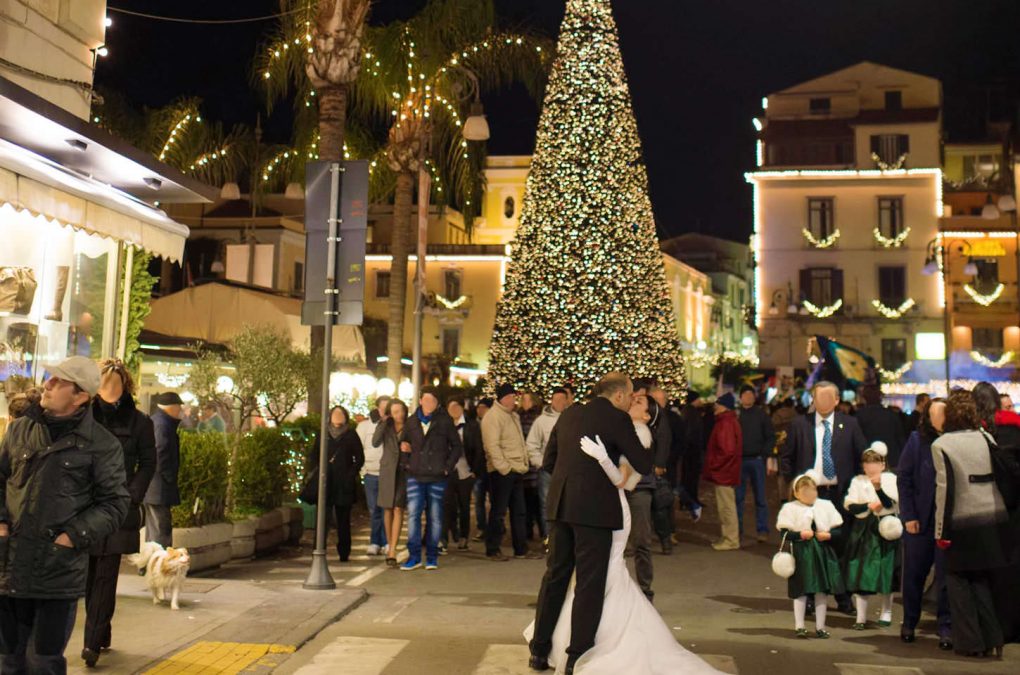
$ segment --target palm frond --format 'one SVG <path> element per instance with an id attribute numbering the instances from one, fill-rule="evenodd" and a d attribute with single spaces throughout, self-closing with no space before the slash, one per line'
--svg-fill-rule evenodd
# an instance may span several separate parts
<path id="1" fill-rule="evenodd" d="M 299 10 L 282 16 L 263 42 L 257 49 L 251 74 L 252 83 L 265 93 L 267 110 L 271 112 L 275 103 L 292 93 L 296 93 L 296 105 L 303 105 L 311 90 L 305 69 L 311 40 L 311 25 L 315 17 L 317 2 L 313 0 L 281 0 L 281 11 Z"/>

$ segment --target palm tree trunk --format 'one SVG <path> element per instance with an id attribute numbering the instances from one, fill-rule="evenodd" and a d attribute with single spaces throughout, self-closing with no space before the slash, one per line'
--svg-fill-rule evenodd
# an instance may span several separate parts
<path id="1" fill-rule="evenodd" d="M 401 379 L 405 313 L 407 297 L 407 279 L 408 257 L 411 240 L 410 229 L 414 183 L 414 174 L 405 171 L 398 174 L 395 195 L 391 241 L 392 259 L 390 273 L 389 322 L 387 336 L 387 377 L 395 382 L 399 383 Z"/>
<path id="2" fill-rule="evenodd" d="M 331 161 L 342 161 L 345 130 L 347 95 L 347 87 L 343 85 L 329 85 L 316 91 L 319 102 L 319 142 L 318 147 L 320 160 Z M 324 407 L 321 394 L 322 380 L 321 368 L 312 367 L 310 371 L 308 381 L 308 413 L 313 414 L 322 414 Z M 325 347 L 324 326 L 312 326 L 310 338 L 312 359 L 321 359 Z"/>

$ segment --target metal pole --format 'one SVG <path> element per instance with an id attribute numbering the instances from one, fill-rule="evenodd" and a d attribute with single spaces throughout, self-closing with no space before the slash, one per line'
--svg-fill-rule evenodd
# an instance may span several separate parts
<path id="1" fill-rule="evenodd" d="M 329 571 L 326 556 L 326 513 L 328 461 L 329 387 L 331 367 L 332 328 L 337 315 L 336 306 L 338 291 L 336 284 L 336 254 L 340 239 L 338 235 L 339 222 L 339 201 L 343 168 L 339 162 L 330 164 L 331 183 L 327 256 L 325 293 L 326 301 L 322 374 L 322 392 L 323 412 L 320 426 L 319 451 L 318 498 L 316 512 L 316 541 L 310 573 L 303 585 L 307 590 L 333 590 L 336 585 Z"/>
<path id="2" fill-rule="evenodd" d="M 119 329 L 119 341 L 117 351 L 117 358 L 123 360 L 126 355 L 126 342 L 129 318 L 128 316 L 130 308 L 131 288 L 133 281 L 133 270 L 134 248 L 131 244 L 125 244 L 126 253 L 125 260 L 124 286 L 122 300 L 121 321 Z"/>
<path id="3" fill-rule="evenodd" d="M 944 308 L 944 336 L 945 364 L 946 398 L 949 394 L 951 385 L 950 360 L 952 349 L 952 344 L 950 320 L 950 304 L 953 300 L 952 293 L 952 287 L 950 277 L 950 246 L 943 245 L 939 254 L 943 262 L 943 277 L 945 297 L 946 300 Z"/>

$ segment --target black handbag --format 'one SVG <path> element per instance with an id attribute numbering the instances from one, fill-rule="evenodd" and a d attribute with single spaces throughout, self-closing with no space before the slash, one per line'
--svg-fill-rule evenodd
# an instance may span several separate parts
<path id="1" fill-rule="evenodd" d="M 315 506 L 318 502 L 319 488 L 319 470 L 317 465 L 310 471 L 303 487 L 299 495 L 299 499 L 302 503 Z"/>

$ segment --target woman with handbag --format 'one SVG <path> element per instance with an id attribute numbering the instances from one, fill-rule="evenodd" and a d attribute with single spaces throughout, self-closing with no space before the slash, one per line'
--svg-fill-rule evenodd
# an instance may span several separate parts
<path id="1" fill-rule="evenodd" d="M 864 630 L 867 626 L 868 596 L 878 594 L 882 603 L 878 626 L 891 627 L 892 617 L 893 593 L 898 565 L 899 541 L 903 531 L 902 524 L 896 515 L 899 498 L 895 475 L 886 470 L 887 447 L 880 441 L 875 441 L 862 455 L 863 474 L 855 477 L 850 483 L 844 502 L 845 511 L 854 516 L 844 554 L 844 576 L 848 592 L 855 594 L 856 620 L 852 630 Z"/>
<path id="2" fill-rule="evenodd" d="M 349 562 L 352 545 L 351 536 L 351 510 L 356 498 L 360 472 L 365 462 L 364 451 L 359 437 L 350 425 L 350 417 L 348 412 L 343 406 L 334 406 L 330 411 L 328 449 L 327 502 L 333 509 L 338 531 L 337 551 L 341 562 Z"/>
<path id="3" fill-rule="evenodd" d="M 89 552 L 89 565 L 85 598 L 86 616 L 82 657 L 88 667 L 94 667 L 102 651 L 111 646 L 111 622 L 115 610 L 117 586 L 121 555 L 139 552 L 139 531 L 142 525 L 141 504 L 156 469 L 156 448 L 153 424 L 149 417 L 137 409 L 133 398 L 134 384 L 126 365 L 118 359 L 108 359 L 100 364 L 100 388 L 92 403 L 93 416 L 96 422 L 114 434 L 120 442 L 124 454 L 125 484 L 131 496 L 131 506 L 119 530 L 93 545 Z"/>
<path id="4" fill-rule="evenodd" d="M 406 444 L 405 433 L 408 408 L 404 402 L 398 399 L 394 399 L 389 402 L 386 414 L 386 420 L 378 425 L 373 436 L 373 445 L 383 445 L 383 453 L 380 462 L 378 505 L 384 509 L 384 525 L 388 546 L 386 564 L 391 567 L 397 567 L 397 546 L 402 526 L 404 511 L 407 505 L 407 482 L 405 470 L 408 454 L 402 450 L 402 445 Z"/>

